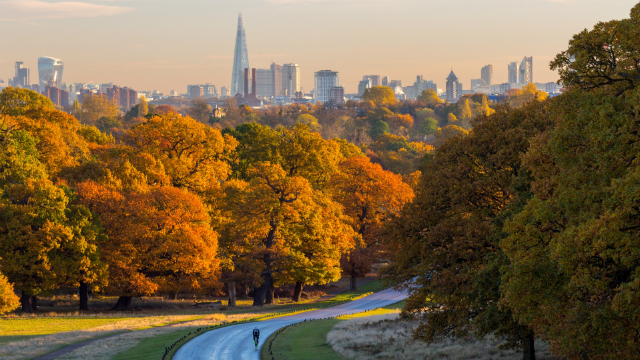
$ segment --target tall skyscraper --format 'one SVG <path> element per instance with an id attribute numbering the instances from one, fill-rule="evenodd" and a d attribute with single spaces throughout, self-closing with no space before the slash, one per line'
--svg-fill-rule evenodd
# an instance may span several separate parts
<path id="1" fill-rule="evenodd" d="M 332 88 L 339 86 L 339 79 L 338 72 L 329 70 L 324 70 L 315 72 L 314 76 L 315 94 L 315 99 L 323 104 L 330 100 L 330 93 Z"/>
<path id="2" fill-rule="evenodd" d="M 492 65 L 485 65 L 481 70 L 481 78 L 483 81 L 485 86 L 487 86 L 492 85 L 493 75 L 493 70 Z"/>
<path id="3" fill-rule="evenodd" d="M 30 72 L 28 68 L 24 68 L 23 62 L 15 62 L 15 77 L 9 81 L 9 86 L 25 88 L 30 86 Z"/>
<path id="4" fill-rule="evenodd" d="M 382 80 L 380 75 L 366 75 L 368 76 L 363 76 L 363 80 L 370 80 L 371 82 L 371 86 L 381 86 L 382 84 L 381 80 Z"/>
<path id="5" fill-rule="evenodd" d="M 452 102 L 456 102 L 459 96 L 458 91 L 459 87 L 459 83 L 458 79 L 452 70 L 451 71 L 449 75 L 446 80 L 447 80 L 446 85 L 446 97 L 447 101 Z"/>
<path id="6" fill-rule="evenodd" d="M 358 95 L 361 96 L 364 94 L 365 90 L 371 88 L 372 86 L 372 82 L 370 78 L 364 77 L 366 78 L 359 82 L 358 89 Z"/>
<path id="7" fill-rule="evenodd" d="M 508 83 L 511 84 L 517 84 L 518 82 L 518 69 L 517 62 L 511 62 L 508 66 Z"/>
<path id="8" fill-rule="evenodd" d="M 244 70 L 249 68 L 248 52 L 247 50 L 245 30 L 244 30 L 242 14 L 239 13 L 237 33 L 234 56 L 234 61 L 231 86 L 231 96 L 235 96 L 237 94 L 243 94 L 249 90 L 244 88 Z"/>
<path id="9" fill-rule="evenodd" d="M 293 96 L 300 91 L 300 68 L 298 64 L 284 64 L 282 67 L 282 96 Z"/>
<path id="10" fill-rule="evenodd" d="M 282 66 L 278 65 L 274 62 L 271 66 L 270 68 L 273 75 L 273 96 L 282 96 L 283 94 L 283 79 Z"/>
<path id="11" fill-rule="evenodd" d="M 257 69 L 256 74 L 256 96 L 260 98 L 269 98 L 275 96 L 274 91 L 274 74 L 273 70 L 269 69 Z"/>
<path id="12" fill-rule="evenodd" d="M 382 79 L 382 86 L 389 86 L 389 81 L 387 76 L 383 76 Z"/>
<path id="13" fill-rule="evenodd" d="M 63 70 L 64 64 L 61 60 L 50 57 L 40 57 L 38 60 L 38 65 L 39 81 L 40 89 L 45 89 L 46 85 L 57 87 L 55 88 L 60 88 L 62 84 Z"/>
<path id="14" fill-rule="evenodd" d="M 525 84 L 525 85 L 533 82 L 533 72 L 532 57 L 527 57 L 525 56 L 522 61 L 519 68 L 519 83 L 521 84 Z"/>

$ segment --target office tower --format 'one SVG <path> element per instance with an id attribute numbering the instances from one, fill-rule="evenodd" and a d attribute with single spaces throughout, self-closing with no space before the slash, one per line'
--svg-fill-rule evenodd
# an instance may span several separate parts
<path id="1" fill-rule="evenodd" d="M 8 85 L 4 80 L 0 79 L 0 89 L 4 89 L 4 88 L 8 87 Z"/>
<path id="2" fill-rule="evenodd" d="M 244 30 L 242 14 L 239 13 L 237 33 L 234 56 L 234 60 L 232 77 L 231 88 L 231 96 L 235 96 L 237 94 L 243 94 L 249 90 L 244 88 L 243 75 L 244 70 L 249 68 L 248 52 L 247 50 L 245 30 Z"/>
<path id="3" fill-rule="evenodd" d="M 387 76 L 383 76 L 382 79 L 382 86 L 389 86 L 389 81 Z"/>
<path id="4" fill-rule="evenodd" d="M 365 90 L 370 88 L 372 87 L 372 83 L 370 79 L 363 79 L 363 80 L 359 82 L 358 89 L 358 95 L 361 96 L 364 94 Z"/>
<path id="5" fill-rule="evenodd" d="M 269 69 L 257 69 L 256 74 L 256 96 L 262 98 L 269 98 L 275 96 L 274 89 L 274 74 L 273 70 Z"/>
<path id="6" fill-rule="evenodd" d="M 273 96 L 282 96 L 283 92 L 282 70 L 282 66 L 274 63 L 273 62 L 270 68 L 273 78 L 272 82 L 273 84 Z"/>
<path id="7" fill-rule="evenodd" d="M 518 69 L 517 62 L 511 62 L 508 66 L 508 83 L 511 84 L 517 84 L 518 82 Z"/>
<path id="8" fill-rule="evenodd" d="M 509 83 L 504 83 L 500 85 L 500 93 L 502 94 L 506 94 L 511 88 L 511 84 Z"/>
<path id="9" fill-rule="evenodd" d="M 493 81 L 493 70 L 492 65 L 485 65 L 481 70 L 481 78 L 483 81 L 485 86 L 488 86 L 493 84 L 492 79 Z"/>
<path id="10" fill-rule="evenodd" d="M 363 76 L 363 80 L 370 80 L 371 82 L 371 86 L 380 86 L 382 85 L 381 80 L 381 76 L 379 75 L 366 75 L 368 76 Z"/>
<path id="11" fill-rule="evenodd" d="M 330 90 L 335 87 L 339 86 L 339 79 L 338 72 L 329 70 L 322 70 L 314 73 L 315 96 L 314 96 L 316 100 L 324 104 L 330 99 Z"/>
<path id="12" fill-rule="evenodd" d="M 188 85 L 188 89 L 187 93 L 188 93 L 190 99 L 192 99 L 192 100 L 197 98 L 204 97 L 204 87 L 201 85 Z"/>
<path id="13" fill-rule="evenodd" d="M 424 80 L 422 75 L 418 76 L 417 75 L 417 79 L 413 86 L 415 97 L 419 97 L 425 90 L 431 89 L 435 91 L 437 90 L 437 84 L 430 80 L 429 81 L 425 80 Z"/>
<path id="14" fill-rule="evenodd" d="M 176 90 L 171 90 L 170 92 L 170 96 L 174 97 L 179 95 L 178 94 Z"/>
<path id="15" fill-rule="evenodd" d="M 54 86 L 60 88 L 62 84 L 63 70 L 64 64 L 61 60 L 50 57 L 40 57 L 38 60 L 38 65 L 39 81 L 40 89 L 45 89 L 45 85 Z"/>
<path id="16" fill-rule="evenodd" d="M 392 87 L 390 88 L 395 89 L 397 87 L 403 87 L 402 81 L 400 80 L 391 80 L 389 87 Z"/>
<path id="17" fill-rule="evenodd" d="M 340 106 L 344 105 L 344 87 L 340 86 L 336 86 L 336 87 L 331 88 L 329 92 L 329 101 L 333 103 L 334 106 Z"/>
<path id="18" fill-rule="evenodd" d="M 284 64 L 282 67 L 282 96 L 292 96 L 296 93 L 300 91 L 300 68 L 298 64 Z"/>
<path id="19" fill-rule="evenodd" d="M 28 68 L 24 68 L 23 62 L 15 62 L 15 77 L 9 81 L 9 86 L 25 88 L 30 86 L 30 72 Z"/>
<path id="20" fill-rule="evenodd" d="M 99 85 L 99 89 L 101 93 L 106 93 L 107 91 L 107 89 L 111 89 L 113 87 L 113 83 L 104 83 Z"/>
<path id="21" fill-rule="evenodd" d="M 458 95 L 459 83 L 458 79 L 452 70 L 451 71 L 449 75 L 446 80 L 447 80 L 446 85 L 446 97 L 447 101 L 452 102 L 452 103 L 458 100 Z"/>
<path id="22" fill-rule="evenodd" d="M 225 86 L 224 85 L 221 89 L 221 98 L 225 98 L 229 96 L 229 91 L 227 87 Z"/>
<path id="23" fill-rule="evenodd" d="M 474 90 L 482 86 L 483 86 L 483 80 L 481 79 L 472 79 L 471 82 L 471 90 Z"/>
<path id="24" fill-rule="evenodd" d="M 217 90 L 214 84 L 207 83 L 201 86 L 203 86 L 204 97 L 209 98 L 213 98 L 218 96 Z"/>
<path id="25" fill-rule="evenodd" d="M 532 57 L 527 57 L 525 56 L 522 61 L 519 68 L 519 84 L 525 84 L 525 85 L 533 82 L 533 72 Z"/>

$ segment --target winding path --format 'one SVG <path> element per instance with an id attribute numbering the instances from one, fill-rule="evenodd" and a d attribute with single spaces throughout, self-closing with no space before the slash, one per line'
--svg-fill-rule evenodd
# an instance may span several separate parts
<path id="1" fill-rule="evenodd" d="M 388 289 L 357 300 L 333 307 L 311 311 L 264 321 L 240 324 L 210 331 L 191 340 L 181 347 L 174 356 L 173 360 L 260 360 L 260 351 L 267 338 L 279 329 L 285 326 L 307 320 L 319 319 L 347 314 L 352 314 L 387 306 L 407 298 L 406 292 L 397 292 L 392 289 Z M 260 349 L 256 351 L 253 344 L 252 335 L 252 329 L 257 326 L 260 331 Z"/>

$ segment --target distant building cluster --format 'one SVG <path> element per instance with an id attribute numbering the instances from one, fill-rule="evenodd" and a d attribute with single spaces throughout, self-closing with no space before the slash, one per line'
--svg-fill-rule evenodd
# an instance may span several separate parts
<path id="1" fill-rule="evenodd" d="M 432 90 L 443 100 L 454 103 L 464 95 L 478 93 L 493 95 L 505 94 L 514 89 L 519 89 L 531 83 L 535 84 L 538 90 L 547 92 L 552 96 L 559 94 L 561 87 L 557 83 L 533 83 L 533 57 L 525 57 L 519 62 L 510 62 L 507 67 L 507 82 L 498 84 L 494 83 L 494 68 L 491 63 L 480 68 L 480 78 L 470 80 L 470 90 L 464 90 L 462 83 L 452 69 L 447 77 L 444 89 L 439 88 L 435 82 L 418 75 L 413 83 L 404 86 L 403 81 L 380 75 L 364 75 L 357 85 L 357 92 L 347 94 L 344 87 L 340 84 L 338 71 L 322 70 L 314 72 L 314 88 L 306 94 L 301 85 L 301 66 L 295 63 L 277 64 L 274 60 L 268 68 L 250 68 L 243 18 L 241 14 L 239 14 L 231 80 L 231 86 L 222 86 L 219 93 L 215 85 L 209 83 L 188 85 L 186 93 L 180 94 L 173 90 L 166 96 L 156 90 L 150 91 L 136 91 L 130 88 L 116 86 L 112 83 L 94 84 L 80 83 L 68 84 L 63 82 L 64 64 L 60 59 L 49 57 L 38 58 L 38 82 L 32 85 L 30 81 L 30 70 L 24 66 L 24 62 L 15 62 L 15 76 L 6 82 L 0 79 L 0 89 L 10 86 L 30 89 L 46 95 L 57 106 L 66 107 L 75 101 L 82 102 L 86 96 L 101 95 L 116 103 L 124 112 L 137 104 L 139 97 L 155 100 L 170 97 L 195 98 L 216 99 L 234 98 L 241 104 L 257 107 L 295 103 L 303 104 L 319 102 L 331 106 L 342 106 L 347 99 L 360 100 L 366 90 L 376 86 L 389 86 L 398 100 L 417 99 L 424 91 Z"/>

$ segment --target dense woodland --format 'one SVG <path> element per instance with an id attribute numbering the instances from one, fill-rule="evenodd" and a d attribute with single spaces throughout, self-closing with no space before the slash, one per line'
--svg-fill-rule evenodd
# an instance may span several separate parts
<path id="1" fill-rule="evenodd" d="M 119 296 L 114 310 L 127 310 L 133 297 L 185 293 L 223 294 L 232 281 L 259 306 L 273 302 L 274 290 L 283 285 L 295 287 L 293 298 L 298 302 L 305 285 L 325 284 L 346 275 L 354 279 L 370 271 L 373 263 L 386 263 L 380 274 L 387 282 L 411 293 L 402 315 L 422 322 L 413 335 L 428 342 L 472 332 L 481 337 L 492 333 L 506 340 L 503 346 L 522 348 L 525 360 L 535 359 L 535 339 L 549 340 L 556 355 L 570 359 L 640 359 L 640 206 L 640 88 L 640 5 L 635 6 L 629 19 L 601 23 L 576 35 L 552 63 L 568 91 L 550 100 L 532 85 L 512 93 L 503 104 L 490 104 L 484 95 L 465 96 L 456 104 L 443 104 L 434 92 L 425 91 L 417 101 L 397 102 L 388 87 L 369 88 L 360 103 L 349 102 L 341 108 L 296 105 L 256 110 L 226 100 L 224 117 L 214 118 L 206 101 L 193 100 L 184 114 L 168 105 L 154 106 L 143 101 L 131 109 L 120 109 L 98 95 L 75 104 L 67 113 L 54 108 L 49 100 L 29 90 L 6 88 L 0 96 L 0 312 L 32 311 L 31 300 L 62 288 L 78 287 L 81 309 L 87 309 L 89 291 Z"/>

